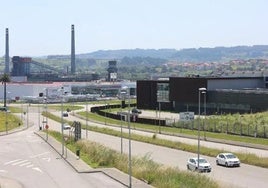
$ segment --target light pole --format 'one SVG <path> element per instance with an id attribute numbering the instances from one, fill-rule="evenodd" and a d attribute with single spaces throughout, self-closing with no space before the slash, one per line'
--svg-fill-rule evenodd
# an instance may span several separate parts
<path id="1" fill-rule="evenodd" d="M 86 95 L 86 140 L 88 137 L 88 98 Z"/>
<path id="2" fill-rule="evenodd" d="M 27 129 L 29 126 L 29 107 L 30 103 L 28 104 L 26 110 L 27 108 Z"/>
<path id="3" fill-rule="evenodd" d="M 161 102 L 159 100 L 159 134 L 161 134 L 161 125 L 160 118 L 161 106 Z"/>
<path id="4" fill-rule="evenodd" d="M 129 187 L 132 188 L 132 171 L 131 156 L 131 135 L 130 120 L 130 90 L 128 87 L 128 120 L 129 136 Z"/>
<path id="5" fill-rule="evenodd" d="M 202 93 L 204 96 L 204 120 L 203 118 L 204 126 L 204 140 L 206 140 L 206 91 L 203 91 Z"/>
<path id="6" fill-rule="evenodd" d="M 131 135 L 130 120 L 130 88 L 126 86 L 123 88 L 125 89 L 128 96 L 128 121 L 129 137 L 129 170 L 128 168 L 129 172 L 129 188 L 133 187 L 132 186 L 132 171 L 131 156 Z"/>
<path id="7" fill-rule="evenodd" d="M 199 114 L 198 125 L 198 149 L 197 153 L 198 151 L 197 162 L 197 168 L 199 171 L 199 167 L 200 151 L 200 96 L 202 92 L 206 92 L 206 88 L 199 88 L 198 93 L 198 110 Z"/>
<path id="8" fill-rule="evenodd" d="M 105 126 L 106 124 L 107 119 L 106 121 L 106 115 L 107 103 L 105 101 Z"/>
<path id="9" fill-rule="evenodd" d="M 122 131 L 123 133 L 122 126 L 122 102 L 121 100 L 121 104 L 120 107 L 121 105 L 120 114 L 120 129 L 121 135 L 120 133 L 121 141 L 120 139 L 121 143 L 121 150 L 120 150 L 122 155 L 123 151 L 123 138 Z"/>
<path id="10" fill-rule="evenodd" d="M 23 124 L 23 101 L 21 99 L 21 120 Z"/>
<path id="11" fill-rule="evenodd" d="M 122 91 L 120 91 L 121 103 L 120 119 L 121 129 L 121 155 L 123 152 L 123 130 L 122 119 L 122 115 L 123 101 L 125 101 L 125 96 L 126 92 Z M 125 105 L 125 102 L 124 103 Z"/>
<path id="12" fill-rule="evenodd" d="M 64 131 L 63 126 L 64 128 L 63 121 L 63 87 L 61 87 L 61 126 L 62 140 L 62 157 L 64 154 Z"/>
<path id="13" fill-rule="evenodd" d="M 38 126 L 39 132 L 41 130 L 40 119 L 40 100 L 38 103 Z"/>
<path id="14" fill-rule="evenodd" d="M 7 114 L 7 107 L 5 110 L 5 124 L 6 130 L 6 134 L 8 134 L 8 123 L 7 119 L 8 121 Z"/>

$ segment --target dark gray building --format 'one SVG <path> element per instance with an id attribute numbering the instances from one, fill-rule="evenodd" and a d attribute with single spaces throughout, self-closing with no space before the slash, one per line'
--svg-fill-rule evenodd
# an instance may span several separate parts
<path id="1" fill-rule="evenodd" d="M 262 76 L 260 77 L 226 77 L 222 78 L 218 77 L 171 77 L 167 80 L 145 80 L 137 81 L 137 107 L 143 109 L 151 109 L 153 110 L 161 108 L 161 110 L 166 110 L 179 112 L 186 111 L 191 111 L 198 112 L 199 102 L 202 109 L 206 104 L 207 113 L 211 114 L 216 113 L 230 112 L 231 113 L 238 112 L 242 113 L 264 111 L 268 110 L 268 81 L 266 76 Z M 206 92 L 200 92 L 198 88 L 206 88 Z"/>
<path id="2" fill-rule="evenodd" d="M 117 81 L 117 70 L 118 72 L 117 65 L 117 61 L 113 60 L 114 61 L 109 61 L 108 67 L 107 72 L 108 70 L 108 80 L 106 80 L 110 82 Z"/>

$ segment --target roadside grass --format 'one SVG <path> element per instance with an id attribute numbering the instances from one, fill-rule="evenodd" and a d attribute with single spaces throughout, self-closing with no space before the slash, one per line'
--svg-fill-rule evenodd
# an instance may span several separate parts
<path id="1" fill-rule="evenodd" d="M 134 129 L 145 130 L 157 133 L 161 132 L 162 134 L 175 135 L 182 134 L 189 135 L 193 137 L 197 137 L 198 133 L 199 132 L 195 129 L 187 129 L 179 127 L 171 127 L 163 126 L 159 127 L 158 125 L 151 125 L 136 123 L 130 122 L 130 126 Z M 206 134 L 206 138 L 210 138 L 226 140 L 241 142 L 248 143 L 264 145 L 268 145 L 268 139 L 266 138 L 258 138 L 245 136 L 235 135 L 225 133 L 221 133 L 207 132 L 200 130 L 201 136 L 201 140 Z M 87 113 L 84 111 L 82 111 L 77 113 L 85 119 L 88 115 L 88 119 L 101 122 L 108 125 L 120 126 L 127 127 L 127 122 L 109 118 L 105 117 L 102 116 L 95 113 L 91 113 L 91 112 Z"/>
<path id="2" fill-rule="evenodd" d="M 8 106 L 8 110 L 9 109 L 11 113 L 22 113 L 22 109 L 18 107 Z"/>
<path id="3" fill-rule="evenodd" d="M 163 165 L 158 164 L 151 160 L 149 155 L 142 157 L 132 157 L 132 175 L 137 178 L 146 182 L 154 187 L 163 188 L 185 187 L 190 188 L 216 188 L 220 186 L 217 183 L 209 178 L 201 174 L 197 173 L 182 171 L 177 168 L 166 167 Z M 114 150 L 108 148 L 95 142 L 91 142 L 86 140 L 82 140 L 75 142 L 71 139 L 66 142 L 67 147 L 74 152 L 78 149 L 80 150 L 80 155 L 81 159 L 91 166 L 95 168 L 104 167 L 114 167 L 128 174 L 128 157 L 126 154 L 122 154 Z M 61 140 L 61 133 L 53 131 L 48 132 L 59 141 Z"/>
<path id="4" fill-rule="evenodd" d="M 136 134 L 131 134 L 131 139 L 134 140 L 138 141 L 157 145 L 171 148 L 189 152 L 196 153 L 197 151 L 197 146 L 168 140 L 163 139 L 159 139 L 157 136 L 157 132 L 151 137 L 143 136 Z M 260 157 L 254 154 L 244 153 L 235 153 L 240 159 L 242 163 L 268 168 L 268 158 L 266 157 Z M 103 128 L 88 125 L 88 130 L 114 136 L 121 137 L 121 132 L 112 129 L 107 127 Z M 201 146 L 200 149 L 200 154 L 206 155 L 207 156 L 216 157 L 217 154 L 222 152 L 226 152 L 228 151 L 216 149 L 204 147 L 205 146 Z M 48 113 L 48 118 L 50 118 L 56 121 L 60 122 L 61 120 L 60 118 L 52 114 Z M 128 138 L 128 133 L 122 133 L 122 137 L 124 138 Z M 82 124 L 82 128 L 86 130 L 86 125 Z M 70 124 L 73 122 L 69 122 Z"/>
<path id="5" fill-rule="evenodd" d="M 93 105 L 98 104 L 103 104 L 105 105 L 110 104 L 108 105 L 115 104 L 120 104 L 121 102 L 121 100 L 117 99 L 108 99 L 106 100 L 92 101 L 87 102 L 90 104 L 95 104 Z M 136 99 L 130 99 L 130 103 L 136 103 Z M 83 104 L 86 104 L 84 101 Z"/>
<path id="6" fill-rule="evenodd" d="M 78 105 L 67 104 L 63 104 L 62 106 L 58 104 L 53 105 L 49 104 L 48 107 L 49 109 L 58 110 L 56 111 L 61 111 L 62 107 L 63 109 L 63 111 L 70 111 L 83 109 L 83 107 Z"/>
<path id="7" fill-rule="evenodd" d="M 22 125 L 22 123 L 20 119 L 16 116 L 11 113 L 7 113 L 2 111 L 0 111 L 0 132 L 8 131 L 18 127 Z"/>

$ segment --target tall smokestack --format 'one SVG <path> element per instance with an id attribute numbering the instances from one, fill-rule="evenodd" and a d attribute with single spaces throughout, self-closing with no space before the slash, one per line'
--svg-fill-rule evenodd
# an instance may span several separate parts
<path id="1" fill-rule="evenodd" d="M 6 44 L 5 59 L 5 73 L 8 74 L 9 74 L 9 35 L 8 28 L 6 28 Z"/>
<path id="2" fill-rule="evenodd" d="M 75 74 L 76 71 L 74 70 L 76 69 L 75 64 L 75 36 L 74 25 L 71 25 L 71 74 Z"/>

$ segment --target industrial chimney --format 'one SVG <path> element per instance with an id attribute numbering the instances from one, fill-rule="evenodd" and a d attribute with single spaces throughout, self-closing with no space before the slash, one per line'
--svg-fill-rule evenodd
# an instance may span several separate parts
<path id="1" fill-rule="evenodd" d="M 5 59 L 5 73 L 8 74 L 9 74 L 9 60 L 10 62 L 9 57 L 9 35 L 8 28 L 6 28 L 6 44 Z"/>
<path id="2" fill-rule="evenodd" d="M 75 36 L 74 25 L 71 25 L 71 74 L 75 74 L 76 71 L 75 68 L 76 70 L 75 65 Z"/>

